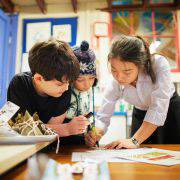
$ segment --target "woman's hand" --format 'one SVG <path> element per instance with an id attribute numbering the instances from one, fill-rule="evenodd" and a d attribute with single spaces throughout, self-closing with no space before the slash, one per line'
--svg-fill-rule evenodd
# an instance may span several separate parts
<path id="1" fill-rule="evenodd" d="M 95 146 L 97 141 L 99 141 L 104 134 L 104 131 L 103 130 L 99 128 L 95 128 L 96 134 L 94 131 L 90 130 L 85 136 L 85 143 L 89 146 Z"/>
<path id="2" fill-rule="evenodd" d="M 103 147 L 106 149 L 117 149 L 126 148 L 130 149 L 133 148 L 137 148 L 137 146 L 133 143 L 131 139 L 119 139 L 121 140 L 117 140 L 110 143 Z"/>

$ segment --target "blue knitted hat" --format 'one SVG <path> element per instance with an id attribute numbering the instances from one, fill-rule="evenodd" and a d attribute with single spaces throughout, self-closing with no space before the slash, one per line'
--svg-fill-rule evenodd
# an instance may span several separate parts
<path id="1" fill-rule="evenodd" d="M 79 61 L 80 65 L 80 74 L 83 75 L 88 74 L 92 75 L 96 75 L 96 61 L 95 63 L 96 58 L 95 53 L 94 54 L 93 50 L 89 49 L 89 43 L 86 41 L 82 41 L 81 45 L 79 46 L 81 47 L 74 47 L 73 50 L 75 55 Z"/>

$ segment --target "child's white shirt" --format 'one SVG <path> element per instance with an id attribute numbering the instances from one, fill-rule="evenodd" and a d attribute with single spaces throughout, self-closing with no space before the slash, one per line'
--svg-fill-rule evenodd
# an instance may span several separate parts
<path id="1" fill-rule="evenodd" d="M 86 114 L 87 113 L 91 111 L 92 110 L 91 106 L 92 107 L 91 101 L 92 97 L 92 89 L 91 87 L 88 91 L 84 92 L 81 92 L 74 88 L 72 88 L 72 91 L 75 93 L 72 93 L 71 98 L 70 106 L 67 111 L 67 115 L 66 117 L 70 119 L 71 119 L 77 116 Z"/>

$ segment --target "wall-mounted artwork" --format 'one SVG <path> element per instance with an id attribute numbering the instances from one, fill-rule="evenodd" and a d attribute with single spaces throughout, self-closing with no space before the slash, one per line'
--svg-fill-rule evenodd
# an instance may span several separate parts
<path id="1" fill-rule="evenodd" d="M 77 28 L 78 18 L 76 17 L 72 17 L 74 18 L 52 18 L 32 19 L 24 19 L 23 24 L 23 44 L 22 53 L 26 53 L 29 52 L 30 49 L 36 42 L 45 40 L 52 36 L 64 41 L 68 42 L 70 46 L 74 46 L 76 45 L 77 33 Z"/>
<path id="2" fill-rule="evenodd" d="M 27 37 L 26 46 L 26 52 L 30 52 L 29 51 L 34 44 L 39 41 L 47 40 L 51 35 L 51 22 L 39 22 L 35 23 L 29 23 L 27 24 L 26 39 Z"/>
<path id="3" fill-rule="evenodd" d="M 71 26 L 71 24 L 67 24 L 63 25 L 54 25 L 53 28 L 53 37 L 54 37 L 60 40 L 65 41 L 69 43 L 72 41 L 72 37 L 71 36 L 72 32 L 70 31 L 72 31 Z"/>
<path id="4" fill-rule="evenodd" d="M 136 11 L 126 14 L 125 14 L 121 12 L 112 12 L 112 36 L 113 38 L 122 34 L 128 35 L 133 34 L 142 36 L 149 44 L 151 53 L 158 53 L 163 55 L 168 58 L 168 59 L 171 69 L 177 69 L 178 67 L 178 54 L 178 46 L 178 42 L 176 36 L 176 25 L 175 27 L 176 20 L 175 22 L 176 17 L 174 13 L 172 11 L 156 10 L 152 11 L 148 10 L 149 11 Z"/>

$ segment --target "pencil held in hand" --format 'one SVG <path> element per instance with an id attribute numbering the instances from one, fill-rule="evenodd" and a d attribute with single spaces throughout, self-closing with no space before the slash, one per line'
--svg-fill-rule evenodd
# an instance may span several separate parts
<path id="1" fill-rule="evenodd" d="M 95 137 L 96 136 L 97 137 L 96 129 L 94 124 L 91 124 L 91 129 Z M 99 143 L 100 142 L 96 141 L 96 144 L 99 149 Z"/>

